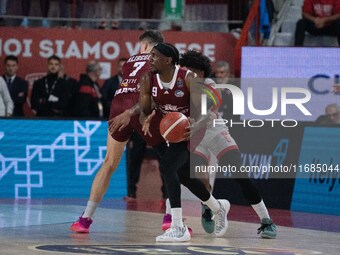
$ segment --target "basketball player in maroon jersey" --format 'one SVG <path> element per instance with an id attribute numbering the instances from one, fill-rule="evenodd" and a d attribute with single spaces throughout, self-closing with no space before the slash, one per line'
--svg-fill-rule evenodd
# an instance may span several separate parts
<path id="1" fill-rule="evenodd" d="M 139 134 L 152 146 L 160 144 L 164 144 L 164 140 L 160 134 L 158 129 L 159 125 L 153 125 L 154 129 L 150 130 L 152 136 L 144 136 L 138 115 L 139 111 L 138 98 L 139 100 L 139 84 L 140 78 L 144 73 L 148 73 L 150 68 L 150 52 L 155 44 L 163 42 L 163 37 L 159 31 L 150 30 L 143 33 L 140 37 L 140 53 L 129 58 L 123 66 L 123 74 L 122 81 L 119 88 L 118 88 L 112 101 L 110 113 L 110 133 L 107 138 L 107 152 L 103 163 L 96 175 L 91 188 L 90 197 L 84 212 L 78 221 L 74 222 L 71 226 L 72 231 L 80 233 L 89 233 L 89 229 L 92 222 L 92 218 L 98 205 L 106 192 L 110 182 L 110 178 L 116 169 L 119 163 L 125 147 L 134 129 L 139 132 Z"/>
<path id="2" fill-rule="evenodd" d="M 152 120 L 157 120 L 158 124 L 164 115 L 169 112 L 180 112 L 189 117 L 190 95 L 190 84 L 189 79 L 195 75 L 192 72 L 178 67 L 174 64 L 178 63 L 179 57 L 178 50 L 170 44 L 164 43 L 160 43 L 155 46 L 151 52 L 151 57 L 150 61 L 152 74 L 147 74 L 142 77 L 141 82 L 140 104 L 141 106 L 141 120 L 145 134 L 149 133 L 154 124 L 149 122 Z M 159 242 L 181 242 L 190 240 L 190 235 L 187 227 L 183 224 L 181 202 L 181 190 L 180 183 L 185 186 L 205 204 L 213 211 L 215 223 L 214 232 L 216 236 L 223 236 L 227 229 L 227 223 L 226 216 L 229 210 L 230 205 L 227 200 L 216 200 L 205 187 L 201 180 L 190 178 L 190 170 L 188 142 L 184 141 L 179 143 L 170 143 L 167 149 L 163 154 L 160 160 L 160 170 L 166 185 L 171 206 L 172 221 L 171 227 L 155 239 Z M 152 108 L 151 103 L 153 99 L 155 106 L 155 110 L 151 114 Z"/>

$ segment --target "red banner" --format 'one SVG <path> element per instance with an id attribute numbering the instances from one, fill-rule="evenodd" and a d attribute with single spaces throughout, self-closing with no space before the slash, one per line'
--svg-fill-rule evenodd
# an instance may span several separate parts
<path id="1" fill-rule="evenodd" d="M 127 57 L 135 54 L 139 52 L 139 47 L 138 38 L 142 31 L 120 30 L 95 30 L 63 29 L 55 28 L 51 29 L 39 28 L 4 27 L 0 29 L 0 55 L 3 62 L 6 55 L 14 55 L 18 56 L 20 66 L 18 75 L 26 79 L 31 83 L 37 78 L 45 74 L 47 70 L 47 58 L 54 54 L 60 57 L 68 75 L 77 79 L 79 78 L 79 74 L 85 72 L 85 67 L 88 61 L 94 59 L 100 62 L 104 70 L 101 79 L 105 79 L 115 74 L 117 60 L 121 57 Z M 227 60 L 233 67 L 233 51 L 237 40 L 230 34 L 209 32 L 182 32 L 168 31 L 163 33 L 166 41 L 175 44 L 181 53 L 194 48 L 202 52 L 210 58 L 213 62 L 221 60 Z M 2 74 L 4 72 L 3 65 L 0 65 Z"/>

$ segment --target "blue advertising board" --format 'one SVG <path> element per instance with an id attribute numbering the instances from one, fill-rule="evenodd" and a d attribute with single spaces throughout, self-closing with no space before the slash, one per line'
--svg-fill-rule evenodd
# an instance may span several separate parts
<path id="1" fill-rule="evenodd" d="M 107 123 L 100 121 L 49 120 L 34 120 L 0 119 L 0 198 L 85 198 L 89 196 L 92 181 L 102 163 L 106 153 Z M 124 153 L 122 159 L 112 178 L 106 197 L 114 198 L 126 195 L 126 158 Z"/>
<path id="2" fill-rule="evenodd" d="M 302 170 L 297 172 L 293 195 L 292 199 L 291 210 L 308 212 L 321 213 L 340 215 L 340 133 L 339 128 L 323 127 L 306 127 L 304 131 L 299 161 L 299 166 L 302 166 Z"/>

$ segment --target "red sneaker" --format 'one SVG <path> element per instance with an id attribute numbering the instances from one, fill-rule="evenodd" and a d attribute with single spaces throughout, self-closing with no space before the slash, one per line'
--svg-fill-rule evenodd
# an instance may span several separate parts
<path id="1" fill-rule="evenodd" d="M 86 218 L 80 217 L 79 220 L 73 223 L 70 228 L 71 231 L 79 233 L 89 233 L 90 227 L 91 223 L 92 225 L 93 220 L 89 218 Z"/>

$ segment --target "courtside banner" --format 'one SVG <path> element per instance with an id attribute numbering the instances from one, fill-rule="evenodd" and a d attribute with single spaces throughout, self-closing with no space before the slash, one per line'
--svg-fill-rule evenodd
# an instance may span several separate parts
<path id="1" fill-rule="evenodd" d="M 240 117 L 243 119 L 254 119 L 258 118 L 273 119 L 294 119 L 298 121 L 314 121 L 321 115 L 325 114 L 325 106 L 335 103 L 340 104 L 340 47 L 326 48 L 317 48 L 311 47 L 307 48 L 297 47 L 242 47 L 241 87 L 242 91 L 245 95 L 246 99 L 250 100 L 255 109 L 270 109 L 273 104 L 275 96 L 280 104 L 275 111 L 264 116 L 259 116 L 256 112 L 248 107 L 245 108 L 245 113 Z M 303 114 L 301 111 L 306 108 Z M 287 112 L 285 110 L 288 103 Z M 300 105 L 296 104 L 300 101 Z"/>
<path id="2" fill-rule="evenodd" d="M 294 189 L 291 210 L 318 213 L 322 213 L 340 215 L 340 131 L 339 127 L 330 128 L 320 127 L 306 127 L 304 132 L 299 161 L 299 165 L 302 166 L 304 171 L 298 171 Z"/>
<path id="3" fill-rule="evenodd" d="M 94 178 L 102 163 L 106 153 L 107 122 L 101 121 L 53 120 L 34 120 L 0 119 L 0 198 L 87 198 L 90 191 L 89 189 Z M 122 159 L 111 181 L 110 186 L 105 196 L 110 198 L 123 197 L 126 193 L 126 180 L 125 151 Z"/>
<path id="4" fill-rule="evenodd" d="M 230 130 L 230 134 L 235 140 L 238 145 L 241 152 L 242 170 L 246 176 L 253 178 L 260 189 L 260 191 L 267 206 L 275 208 L 288 209 L 290 208 L 296 173 L 295 168 L 298 162 L 300 151 L 303 129 L 302 125 L 292 128 L 277 127 L 273 128 L 267 122 L 266 125 L 260 128 L 244 127 L 236 127 Z M 214 195 L 219 198 L 227 198 L 231 203 L 242 204 L 250 204 L 245 199 L 241 191 L 240 186 L 233 178 L 236 174 L 225 172 L 216 173 L 214 189 Z"/>
<path id="5" fill-rule="evenodd" d="M 35 79 L 44 75 L 47 69 L 47 58 L 54 54 L 62 58 L 66 73 L 70 76 L 78 79 L 80 73 L 84 73 L 86 64 L 90 60 L 95 59 L 101 63 L 103 71 L 100 79 L 107 79 L 116 72 L 116 63 L 120 57 L 128 57 L 139 52 L 139 46 L 138 39 L 142 31 L 124 30 L 113 30 L 115 31 L 101 30 L 61 29 L 57 28 L 48 29 L 44 28 L 37 28 L 5 27 L 0 29 L 0 54 L 2 61 L 6 55 L 12 54 L 19 57 L 20 66 L 18 75 L 27 79 L 31 84 Z M 233 66 L 233 51 L 236 41 L 233 35 L 224 33 L 206 32 L 172 32 L 163 32 L 166 41 L 174 44 L 182 54 L 189 49 L 196 49 L 201 51 L 213 61 L 226 60 Z M 0 71 L 3 73 L 3 66 L 1 65 Z"/>

